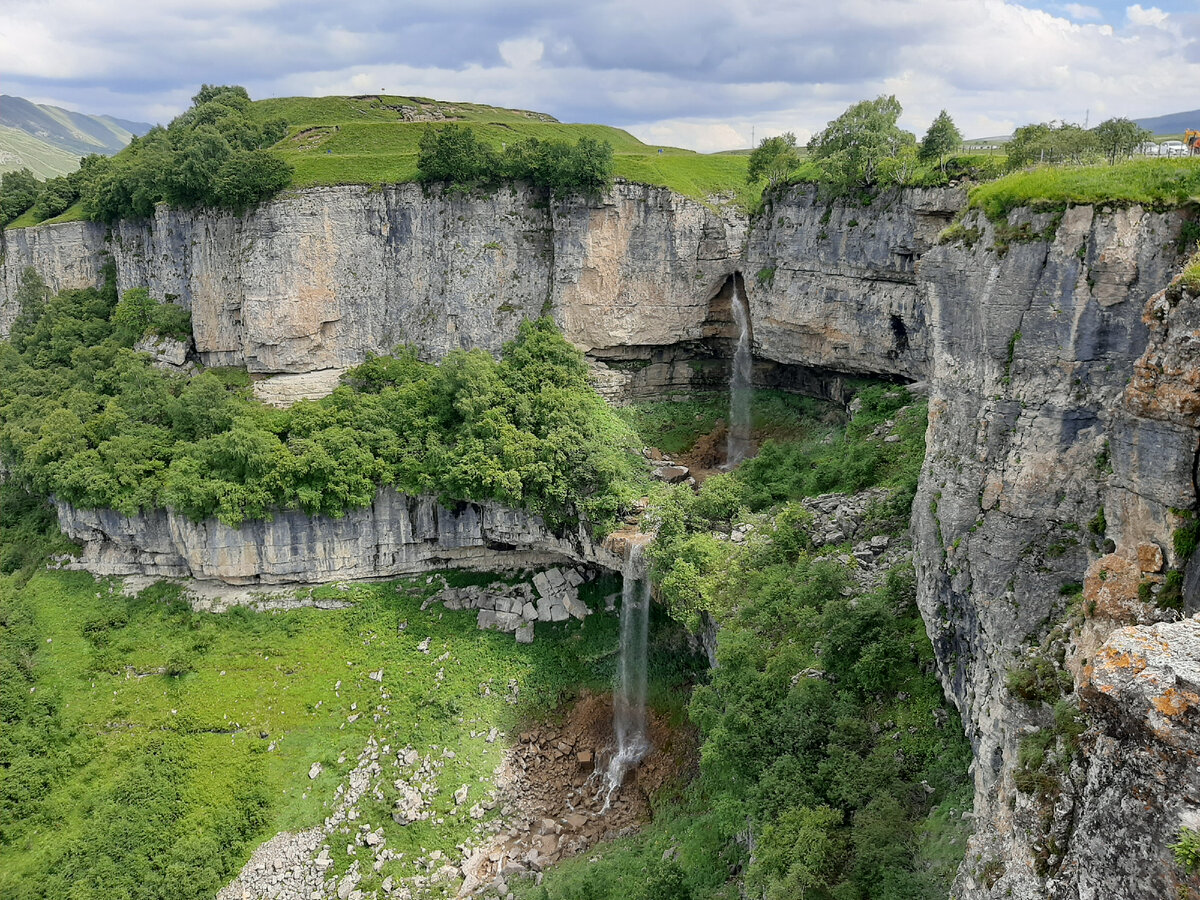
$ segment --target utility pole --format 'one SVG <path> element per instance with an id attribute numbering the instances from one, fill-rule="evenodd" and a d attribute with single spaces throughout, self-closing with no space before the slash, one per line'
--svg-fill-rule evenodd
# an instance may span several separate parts
<path id="1" fill-rule="evenodd" d="M 755 127 L 756 126 L 752 125 L 752 132 L 751 149 L 753 150 L 755 147 Z"/>

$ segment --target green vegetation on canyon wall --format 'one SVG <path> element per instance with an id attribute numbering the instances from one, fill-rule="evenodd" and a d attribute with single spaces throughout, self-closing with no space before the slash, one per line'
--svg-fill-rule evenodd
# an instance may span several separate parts
<path id="1" fill-rule="evenodd" d="M 22 312 L 0 354 L 0 458 L 18 483 L 82 507 L 109 507 L 131 515 L 140 510 L 167 505 L 198 520 L 214 515 L 229 524 L 269 516 L 272 508 L 287 507 L 333 516 L 370 504 L 380 483 L 414 494 L 435 493 L 448 500 L 491 500 L 537 513 L 558 529 L 584 520 L 597 531 L 605 531 L 641 492 L 632 434 L 589 386 L 584 360 L 548 320 L 524 323 L 499 362 L 483 351 L 453 353 L 439 366 L 420 362 L 412 351 L 371 359 L 347 375 L 346 384 L 327 398 L 277 411 L 249 399 L 243 374 L 206 370 L 192 376 L 163 372 L 132 348 L 145 327 L 170 330 L 181 311 L 166 304 L 141 308 L 145 292 L 131 291 L 118 304 L 111 278 L 106 288 L 66 291 L 50 299 L 36 275 L 27 275 L 22 291 Z"/>
<path id="2" fill-rule="evenodd" d="M 944 898 L 966 843 L 961 813 L 970 806 L 969 751 L 956 716 L 947 710 L 933 668 L 933 653 L 916 607 L 913 573 L 902 553 L 873 557 L 861 545 L 903 545 L 917 470 L 922 459 L 925 409 L 902 389 L 877 386 L 861 389 L 852 418 L 830 404 L 770 393 L 758 395 L 755 413 L 758 435 L 771 434 L 758 456 L 732 473 L 709 477 L 697 493 L 678 487 L 660 498 L 650 513 L 660 529 L 650 551 L 659 595 L 677 617 L 702 628 L 706 619 L 715 627 L 718 667 L 693 692 L 688 713 L 702 732 L 699 776 L 677 799 L 661 799 L 654 824 L 641 833 L 548 871 L 542 888 L 524 887 L 524 896 L 571 900 L 735 897 L 743 890 L 769 898 Z M 723 412 L 723 399 L 698 399 L 684 403 L 643 404 L 626 413 L 651 444 L 660 439 L 680 454 Z M 866 492 L 834 500 L 834 505 L 861 503 L 859 529 L 853 539 L 823 530 L 815 494 Z"/>
<path id="3" fill-rule="evenodd" d="M 593 615 L 581 626 L 540 625 L 532 649 L 475 630 L 473 616 L 419 608 L 436 588 L 421 580 L 320 589 L 312 598 L 349 605 L 344 609 L 197 613 L 166 583 L 126 598 L 110 582 L 40 568 L 47 554 L 64 549 L 42 496 L 128 508 L 178 502 L 235 521 L 287 501 L 313 512 L 335 512 L 370 496 L 378 479 L 459 498 L 481 490 L 564 523 L 581 514 L 608 523 L 644 487 L 641 445 L 671 442 L 680 453 L 726 414 L 724 397 L 610 410 L 588 386 L 581 358 L 547 322 L 527 323 L 499 362 L 482 353 L 458 353 L 436 368 L 406 354 L 369 360 L 327 400 L 271 411 L 246 397 L 244 376 L 212 370 L 188 376 L 159 372 L 131 345 L 146 332 L 177 332 L 180 312 L 134 291 L 119 300 L 113 285 L 51 296 L 30 276 L 11 341 L 0 344 L 2 445 L 6 466 L 0 586 L 0 657 L 5 668 L 0 778 L 6 852 L 0 886 L 15 898 L 47 897 L 69 881 L 80 896 L 168 897 L 183 882 L 199 897 L 228 882 L 256 844 L 282 829 L 304 829 L 325 817 L 340 780 L 368 741 L 454 750 L 440 777 L 446 786 L 487 781 L 503 747 L 467 735 L 509 730 L 586 689 L 603 689 L 613 677 L 616 617 Z M 851 416 L 835 405 L 767 392 L 757 402 L 759 456 L 732 473 L 710 477 L 699 491 L 659 488 L 650 514 L 660 531 L 652 562 L 664 609 L 692 625 L 715 622 L 719 667 L 707 676 L 681 664 L 677 625 L 659 614 L 651 696 L 679 709 L 695 682 L 686 714 L 699 734 L 699 774 L 654 796 L 655 819 L 644 831 L 548 871 L 544 887 L 552 898 L 639 896 L 671 886 L 681 898 L 733 897 L 744 885 L 768 896 L 936 896 L 961 858 L 968 750 L 932 672 L 932 653 L 915 609 L 903 534 L 923 446 L 924 407 L 900 388 L 861 385 Z M 392 827 L 386 800 L 366 814 L 383 821 L 390 846 L 452 850 L 475 826 L 435 806 L 444 822 Z M 828 532 L 812 497 L 837 490 L 857 512 L 854 538 Z M 394 860 L 364 883 L 411 875 L 412 859 Z M 601 580 L 583 597 L 595 610 L 616 584 Z M 449 656 L 413 656 L 428 636 Z M 862 542 L 881 539 L 893 555 L 865 553 Z"/>
<path id="4" fill-rule="evenodd" d="M 0 542 L 27 551 L 0 581 L 0 654 L 6 667 L 0 801 L 6 803 L 0 888 L 17 899 L 48 897 L 69 878 L 82 896 L 172 897 L 181 880 L 202 897 L 232 877 L 258 842 L 283 829 L 303 829 L 327 815 L 335 790 L 369 737 L 398 746 L 453 748 L 434 808 L 445 821 L 392 826 L 383 803 L 364 812 L 410 860 L 394 860 L 359 886 L 413 874 L 411 857 L 452 848 L 471 834 L 471 823 L 451 816 L 449 794 L 461 783 L 486 785 L 503 748 L 481 740 L 490 727 L 510 731 L 586 690 L 604 690 L 614 674 L 617 618 L 596 614 L 581 625 L 541 625 L 531 648 L 475 630 L 473 616 L 419 607 L 432 591 L 424 579 L 319 589 L 312 597 L 350 605 L 345 609 L 194 613 L 166 583 L 125 598 L 112 583 L 76 573 L 38 572 L 39 560 L 62 545 L 44 508 L 10 483 Z M 661 491 L 654 506 L 661 533 L 653 561 L 662 601 L 678 618 L 715 620 L 720 666 L 707 676 L 681 664 L 676 627 L 660 613 L 652 630 L 651 697 L 676 715 L 695 681 L 686 715 L 699 730 L 699 772 L 651 797 L 656 817 L 644 830 L 547 870 L 543 886 L 512 880 L 519 895 L 574 900 L 616 897 L 733 898 L 744 886 L 770 897 L 942 897 L 964 847 L 968 747 L 932 673 L 931 650 L 914 606 L 912 573 L 902 550 L 913 468 L 921 462 L 924 407 L 898 388 L 864 387 L 852 418 L 831 404 L 767 392 L 755 408 L 762 463 L 710 478 L 696 496 L 683 487 Z M 723 397 L 637 406 L 621 414 L 654 443 L 673 433 L 680 453 L 725 412 Z M 817 492 L 867 490 L 854 504 L 861 526 L 854 539 L 826 536 L 804 500 Z M 894 543 L 895 554 L 863 563 L 850 551 L 881 536 Z M 596 610 L 617 585 L 611 579 L 592 586 L 583 598 Z M 873 460 L 870 472 L 845 466 L 853 458 Z M 771 462 L 786 457 L 798 480 Z M 487 577 L 449 575 L 452 585 Z M 418 654 L 423 638 L 433 638 L 430 655 Z M 314 781 L 306 774 L 314 761 L 324 768 Z"/>
<path id="5" fill-rule="evenodd" d="M 422 608 L 424 599 L 442 587 L 440 578 L 325 587 L 303 596 L 337 608 L 256 612 L 241 606 L 224 613 L 193 612 L 175 585 L 160 583 L 129 598 L 114 583 L 81 573 L 38 571 L 42 558 L 0 579 L 0 895 L 12 900 L 209 899 L 236 875 L 256 845 L 283 830 L 312 828 L 328 816 L 363 747 L 411 748 L 433 768 L 430 818 L 400 826 L 390 818 L 397 769 L 360 806 L 363 819 L 382 829 L 399 857 L 366 874 L 363 889 L 377 889 L 383 879 L 412 877 L 423 854 L 451 854 L 480 824 L 465 812 L 494 788 L 493 773 L 513 732 L 588 690 L 607 690 L 616 665 L 617 617 L 596 615 L 572 625 L 539 624 L 536 644 L 520 646 L 508 635 L 477 631 L 474 614 Z M 35 510 L 9 485 L 0 486 L 0 543 L 45 551 L 59 546 L 53 535 L 39 534 Z M 664 696 L 676 692 L 692 658 L 677 645 L 678 629 L 658 628 L 650 664 Z M 596 608 L 619 584 L 612 577 L 587 586 L 582 598 Z M 446 573 L 450 585 L 486 582 L 488 577 Z M 339 876 L 350 864 L 343 843 L 333 854 Z M 466 805 L 451 796 L 469 784 Z"/>

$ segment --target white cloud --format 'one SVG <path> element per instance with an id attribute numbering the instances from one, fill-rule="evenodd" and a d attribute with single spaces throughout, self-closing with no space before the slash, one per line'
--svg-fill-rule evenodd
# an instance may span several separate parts
<path id="1" fill-rule="evenodd" d="M 1143 8 L 1139 3 L 1126 8 L 1127 19 L 1135 26 L 1154 27 L 1162 27 L 1167 21 L 1169 17 L 1168 13 L 1156 7 Z"/>
<path id="2" fill-rule="evenodd" d="M 1193 27 L 1156 6 L 1129 5 L 1121 22 L 1101 24 L 1097 7 L 1078 2 L 1057 7 L 1061 16 L 1006 0 L 689 0 L 598 0 L 589 4 L 564 4 L 559 0 L 516 0 L 502 5 L 476 0 L 411 0 L 394 9 L 366 0 L 341 0 L 336 9 L 315 0 L 124 0 L 120 18 L 92 0 L 4 0 L 0 10 L 0 84 L 5 92 L 52 99 L 62 105 L 134 118 L 164 120 L 184 107 L 201 82 L 244 83 L 254 96 L 387 91 L 544 110 L 566 121 L 599 121 L 628 128 L 647 140 L 711 150 L 749 145 L 752 127 L 758 137 L 790 130 L 805 138 L 857 99 L 895 92 L 907 111 L 902 123 L 919 135 L 943 107 L 968 135 L 997 135 L 1027 122 L 1118 115 L 1153 115 L 1194 107 L 1200 68 Z"/>
<path id="3" fill-rule="evenodd" d="M 507 40 L 499 43 L 498 48 L 501 57 L 510 67 L 518 69 L 529 67 L 541 60 L 545 49 L 542 41 L 535 38 L 521 38 L 523 39 Z"/>

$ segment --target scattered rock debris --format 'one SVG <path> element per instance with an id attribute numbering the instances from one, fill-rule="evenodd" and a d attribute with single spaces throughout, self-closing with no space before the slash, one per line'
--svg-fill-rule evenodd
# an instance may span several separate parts
<path id="1" fill-rule="evenodd" d="M 611 697 L 588 695 L 566 711 L 560 723 L 535 725 L 522 732 L 495 771 L 493 785 L 463 783 L 452 793 L 453 807 L 445 816 L 464 816 L 474 823 L 474 838 L 458 846 L 452 857 L 437 849 L 406 857 L 388 846 L 388 829 L 428 821 L 436 825 L 444 820 L 434 807 L 442 768 L 456 757 L 450 748 L 430 746 L 425 754 L 410 746 L 396 749 L 372 736 L 339 786 L 323 824 L 303 831 L 281 833 L 258 847 L 237 877 L 219 893 L 216 900 L 408 900 L 428 896 L 507 894 L 511 878 L 539 873 L 546 866 L 587 849 L 598 841 L 631 833 L 650 819 L 649 795 L 685 774 L 695 763 L 696 736 L 689 730 L 673 729 L 662 719 L 650 714 L 649 731 L 654 748 L 610 799 L 603 776 L 614 748 Z M 388 801 L 393 824 L 367 821 L 368 810 Z M 404 859 L 413 875 L 378 877 L 388 863 Z M 491 743 L 504 737 L 495 727 L 473 736 Z M 342 847 L 349 862 L 337 862 Z"/>
<path id="2" fill-rule="evenodd" d="M 558 567 L 535 573 L 531 583 L 510 584 L 497 582 L 484 586 L 471 586 L 459 588 L 445 588 L 425 601 L 429 605 L 440 602 L 449 610 L 478 610 L 478 629 L 513 633 L 518 643 L 533 643 L 535 622 L 561 622 L 573 618 L 583 620 L 591 611 L 578 595 L 578 587 L 596 574 L 589 569 Z"/>

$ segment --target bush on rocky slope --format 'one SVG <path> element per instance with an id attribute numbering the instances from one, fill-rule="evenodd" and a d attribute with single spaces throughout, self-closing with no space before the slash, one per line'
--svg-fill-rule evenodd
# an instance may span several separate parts
<path id="1" fill-rule="evenodd" d="M 115 509 L 130 515 L 141 509 L 168 506 L 199 520 L 213 515 L 231 525 L 268 516 L 275 507 L 300 508 L 311 514 L 335 515 L 371 504 L 379 484 L 391 484 L 411 494 L 435 493 L 446 500 L 493 500 L 542 515 L 553 528 L 584 520 L 602 531 L 639 495 L 640 462 L 630 451 L 634 436 L 590 387 L 583 359 L 548 320 L 525 322 L 498 362 L 483 351 L 453 353 L 439 367 L 420 362 L 412 352 L 372 359 L 347 375 L 347 384 L 325 399 L 278 411 L 258 404 L 210 370 L 191 376 L 162 372 L 131 347 L 141 333 L 124 321 L 141 308 L 133 291 L 118 305 L 114 287 L 64 292 L 49 300 L 29 281 L 28 300 L 8 342 L 0 342 L 0 458 L 21 484 L 81 507 Z"/>

